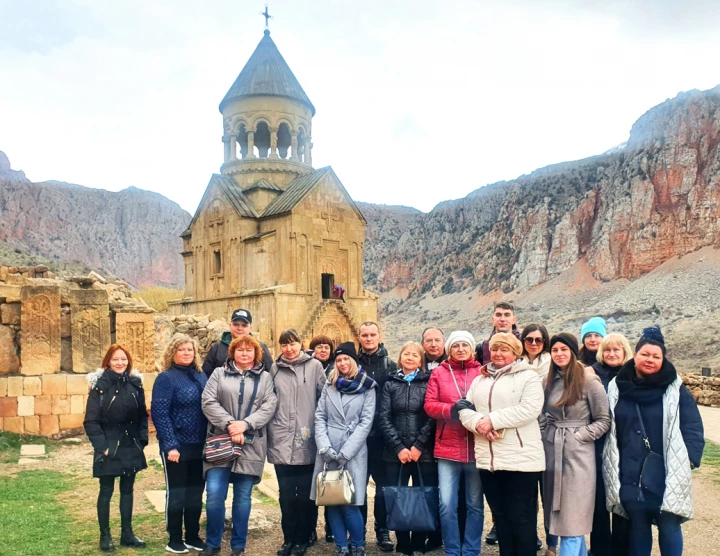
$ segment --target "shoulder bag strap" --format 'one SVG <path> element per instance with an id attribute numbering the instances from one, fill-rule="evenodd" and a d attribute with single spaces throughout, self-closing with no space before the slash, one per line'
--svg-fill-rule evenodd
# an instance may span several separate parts
<path id="1" fill-rule="evenodd" d="M 255 401 L 259 385 L 260 377 L 254 374 L 254 380 L 253 391 L 251 395 L 250 401 L 246 410 L 245 417 L 243 418 L 247 419 L 251 413 L 254 402 Z"/>
<path id="2" fill-rule="evenodd" d="M 451 367 L 449 365 L 449 371 L 453 381 L 458 393 L 460 399 L 463 399 L 464 397 L 462 394 L 457 381 L 454 375 L 454 373 Z"/>
<path id="3" fill-rule="evenodd" d="M 638 404 L 635 404 L 636 412 L 638 417 L 642 435 L 645 446 L 648 452 L 652 452 L 651 448 L 648 435 L 647 435 L 642 416 Z"/>

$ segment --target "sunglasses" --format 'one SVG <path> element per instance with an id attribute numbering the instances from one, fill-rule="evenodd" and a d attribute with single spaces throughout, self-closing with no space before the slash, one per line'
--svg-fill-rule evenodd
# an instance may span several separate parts
<path id="1" fill-rule="evenodd" d="M 539 345 L 544 343 L 544 339 L 540 338 L 526 337 L 524 341 L 525 343 L 530 345 L 537 344 Z"/>

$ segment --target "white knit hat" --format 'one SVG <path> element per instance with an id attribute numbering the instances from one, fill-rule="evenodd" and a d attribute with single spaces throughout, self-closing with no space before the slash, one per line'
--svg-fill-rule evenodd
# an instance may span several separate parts
<path id="1" fill-rule="evenodd" d="M 450 349 L 454 343 L 461 341 L 467 342 L 471 347 L 474 352 L 476 346 L 476 342 L 474 338 L 470 332 L 466 331 L 453 331 L 449 336 L 446 342 L 445 346 L 445 350 L 446 354 L 450 355 Z"/>

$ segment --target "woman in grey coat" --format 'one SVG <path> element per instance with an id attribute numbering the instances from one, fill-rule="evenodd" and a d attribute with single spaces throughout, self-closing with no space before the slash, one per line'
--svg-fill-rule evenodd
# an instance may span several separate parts
<path id="1" fill-rule="evenodd" d="M 596 467 L 594 441 L 606 433 L 610 424 L 608 400 L 600 380 L 591 369 L 586 370 L 583 364 L 578 361 L 578 342 L 572 334 L 562 333 L 552 337 L 550 341 L 552 363 L 545 382 L 545 405 L 543 411 L 546 422 L 543 436 L 546 464 L 544 482 L 545 522 L 550 534 L 560 536 L 560 551 L 563 556 L 587 556 L 584 534 L 591 533 L 594 510 Z"/>
<path id="2" fill-rule="evenodd" d="M 226 463 L 203 463 L 207 484 L 207 534 L 206 547 L 202 554 L 219 554 L 225 523 L 225 504 L 229 483 L 233 483 L 232 528 L 231 547 L 233 556 L 242 556 L 246 546 L 252 487 L 261 481 L 267 450 L 266 426 L 275 413 L 277 401 L 270 375 L 264 370 L 262 347 L 252 336 L 240 336 L 232 341 L 228 349 L 228 359 L 223 367 L 214 370 L 203 392 L 202 399 L 202 409 L 209 422 L 207 436 L 225 433 L 230 434 L 234 442 L 243 446 L 241 456 Z"/>
<path id="3" fill-rule="evenodd" d="M 315 466 L 311 494 L 312 500 L 317 498 L 316 485 L 317 477 L 327 465 L 329 469 L 346 468 L 349 472 L 355 488 L 350 505 L 328 506 L 328 514 L 336 545 L 336 555 L 348 555 L 348 534 L 350 538 L 350 550 L 353 556 L 365 556 L 365 529 L 360 507 L 364 504 L 367 480 L 368 456 L 366 441 L 374 419 L 377 383 L 358 367 L 356 350 L 353 342 L 345 342 L 337 348 L 334 368 L 322 393 L 315 416 L 315 433 L 318 451 Z"/>

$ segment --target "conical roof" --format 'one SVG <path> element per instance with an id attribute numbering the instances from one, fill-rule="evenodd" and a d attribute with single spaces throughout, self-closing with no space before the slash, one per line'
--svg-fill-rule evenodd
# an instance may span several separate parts
<path id="1" fill-rule="evenodd" d="M 264 36 L 220 104 L 220 112 L 228 102 L 242 98 L 256 96 L 277 96 L 291 99 L 302 103 L 309 107 L 314 117 L 315 108 L 292 72 L 271 38 L 269 30 L 264 30 Z"/>

